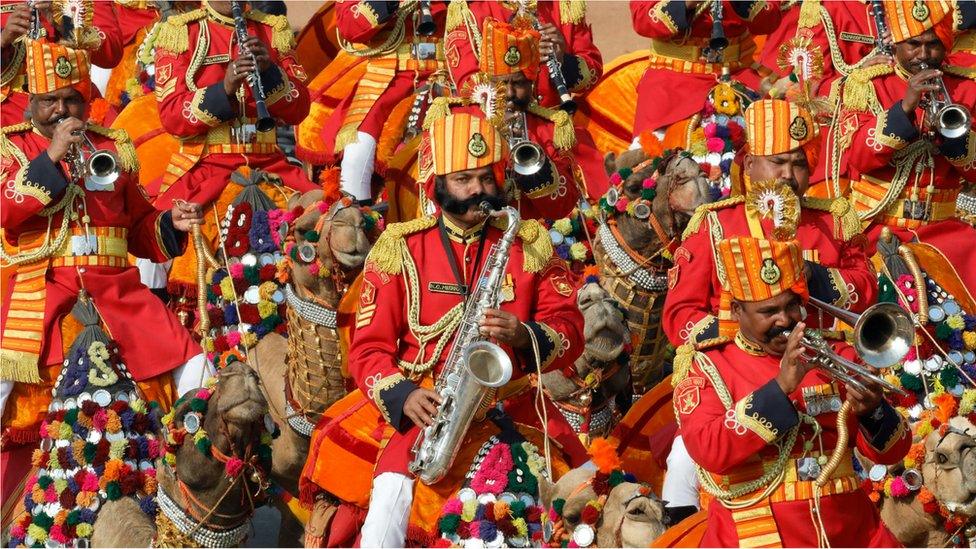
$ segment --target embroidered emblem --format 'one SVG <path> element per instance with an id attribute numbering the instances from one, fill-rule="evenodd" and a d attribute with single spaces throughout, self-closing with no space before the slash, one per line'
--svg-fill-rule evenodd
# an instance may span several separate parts
<path id="1" fill-rule="evenodd" d="M 809 129 L 806 121 L 800 116 L 796 116 L 789 127 L 789 132 L 791 137 L 796 140 L 799 141 L 805 140 L 809 133 Z"/>
<path id="2" fill-rule="evenodd" d="M 375 314 L 376 308 L 375 300 L 376 296 L 376 286 L 369 280 L 364 280 L 361 291 L 359 303 L 359 308 L 356 319 L 356 327 L 359 328 L 369 324 Z"/>
<path id="3" fill-rule="evenodd" d="M 670 290 L 674 289 L 678 281 L 679 275 L 679 265 L 675 264 L 670 270 L 669 268 L 667 273 L 668 285 L 668 289 Z"/>
<path id="4" fill-rule="evenodd" d="M 499 289 L 500 302 L 509 302 L 515 300 L 514 280 L 511 274 L 507 272 L 505 280 Z"/>
<path id="5" fill-rule="evenodd" d="M 929 16 L 929 8 L 925 4 L 925 0 L 916 0 L 914 5 L 912 9 L 912 15 L 916 20 L 921 22 L 926 20 Z"/>
<path id="6" fill-rule="evenodd" d="M 682 246 L 677 248 L 673 255 L 673 260 L 676 265 L 679 260 L 683 260 L 687 262 L 690 262 L 692 258 L 691 252 Z"/>
<path id="7" fill-rule="evenodd" d="M 520 63 L 521 59 L 521 54 L 515 45 L 509 47 L 505 54 L 503 59 L 506 64 L 510 66 L 516 66 Z"/>
<path id="8" fill-rule="evenodd" d="M 557 274 L 551 278 L 551 282 L 556 292 L 562 296 L 567 297 L 571 295 L 573 290 L 573 287 L 568 280 L 566 274 Z"/>
<path id="9" fill-rule="evenodd" d="M 62 78 L 67 78 L 71 75 L 72 69 L 71 65 L 68 60 L 66 56 L 59 56 L 55 64 L 54 71 L 56 75 Z"/>
<path id="10" fill-rule="evenodd" d="M 362 287 L 360 299 L 360 306 L 366 306 L 371 305 L 374 303 L 376 295 L 376 286 L 369 280 L 364 280 Z"/>
<path id="11" fill-rule="evenodd" d="M 162 85 L 169 81 L 172 75 L 173 69 L 171 62 L 170 64 L 163 65 L 156 68 L 156 80 L 157 84 Z"/>
<path id="12" fill-rule="evenodd" d="M 697 408 L 700 403 L 700 391 L 705 385 L 705 379 L 695 376 L 689 376 L 678 385 L 674 392 L 673 400 L 675 408 L 680 415 L 687 415 L 691 413 Z"/>
<path id="13" fill-rule="evenodd" d="M 474 157 L 479 158 L 488 153 L 488 147 L 486 141 L 481 133 L 476 132 L 471 137 L 467 145 L 468 152 Z"/>
<path id="14" fill-rule="evenodd" d="M 760 277 L 763 282 L 770 285 L 777 283 L 781 277 L 781 272 L 779 268 L 772 259 L 768 258 L 763 260 L 760 272 Z"/>
<path id="15" fill-rule="evenodd" d="M 778 240 L 787 240 L 794 237 L 799 218 L 800 208 L 799 198 L 789 187 L 775 180 L 754 182 L 747 195 L 745 207 L 748 215 L 758 216 L 762 219 L 769 219 L 773 221 L 774 235 Z"/>

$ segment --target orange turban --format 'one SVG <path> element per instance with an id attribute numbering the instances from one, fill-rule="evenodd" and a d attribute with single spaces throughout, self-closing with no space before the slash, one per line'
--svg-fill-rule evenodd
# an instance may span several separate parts
<path id="1" fill-rule="evenodd" d="M 737 237 L 720 241 L 718 247 L 718 255 L 725 272 L 724 289 L 737 301 L 754 302 L 766 300 L 777 296 L 787 291 L 792 291 L 800 296 L 806 302 L 809 296 L 804 270 L 804 263 L 801 250 L 796 241 L 777 241 L 745 237 Z"/>
<path id="2" fill-rule="evenodd" d="M 820 144 L 819 128 L 808 110 L 794 103 L 776 99 L 765 99 L 751 103 L 744 113 L 748 152 L 753 155 L 766 156 L 784 153 L 800 148 L 805 152 L 811 168 L 816 165 Z"/>
<path id="3" fill-rule="evenodd" d="M 884 0 L 883 4 L 886 18 L 892 37 L 893 42 L 898 43 L 920 35 L 933 28 L 948 51 L 952 48 L 953 42 L 951 23 L 952 18 L 947 16 L 951 14 L 952 7 L 947 0 Z M 947 24 L 940 24 L 945 20 Z"/>
<path id="4" fill-rule="evenodd" d="M 456 85 L 460 87 L 473 75 L 480 72 L 490 77 L 505 76 L 521 72 L 531 81 L 535 81 L 540 69 L 540 54 L 539 50 L 540 36 L 525 19 L 516 19 L 513 25 L 491 18 L 487 18 L 483 23 L 483 28 L 480 52 L 473 51 L 475 42 L 463 26 L 447 35 L 445 46 L 446 56 L 451 75 Z"/>
<path id="5" fill-rule="evenodd" d="M 46 94 L 65 87 L 72 87 L 77 90 L 88 100 L 91 94 L 90 65 L 87 51 L 80 49 L 72 49 L 62 45 L 44 40 L 30 40 L 28 44 L 26 66 L 28 91 L 33 94 Z"/>

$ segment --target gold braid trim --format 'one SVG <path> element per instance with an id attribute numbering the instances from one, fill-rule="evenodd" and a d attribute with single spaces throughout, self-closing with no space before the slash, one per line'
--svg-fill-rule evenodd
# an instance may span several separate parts
<path id="1" fill-rule="evenodd" d="M 563 24 L 578 24 L 582 22 L 585 17 L 586 11 L 586 4 L 585 0 L 559 0 L 559 7 L 560 22 Z"/>
<path id="2" fill-rule="evenodd" d="M 855 236 L 862 232 L 861 222 L 855 210 L 847 199 L 842 197 L 833 199 L 805 197 L 802 202 L 802 207 L 816 210 L 829 212 L 833 215 L 835 226 L 835 233 L 839 233 L 840 238 L 844 241 L 848 241 Z"/>
<path id="3" fill-rule="evenodd" d="M 465 20 L 473 14 L 471 13 L 466 0 L 451 0 L 447 11 L 445 29 L 445 35 L 460 25 L 465 24 Z"/>
<path id="4" fill-rule="evenodd" d="M 820 12 L 821 0 L 804 0 L 801 4 L 798 21 L 798 28 L 812 28 L 821 23 Z"/>
<path id="5" fill-rule="evenodd" d="M 843 85 L 843 104 L 844 108 L 867 112 L 876 112 L 881 109 L 874 87 L 871 81 L 875 78 L 893 73 L 894 69 L 887 65 L 876 65 L 854 70 Z"/>
<path id="6" fill-rule="evenodd" d="M 0 142 L 7 146 L 13 146 L 5 137 L 8 134 L 18 133 L 23 131 L 32 129 L 32 124 L 28 120 L 14 125 L 4 126 L 0 129 L 0 134 L 4 135 L 4 141 Z M 0 151 L 7 153 L 7 148 L 0 148 Z"/>
<path id="7" fill-rule="evenodd" d="M 541 272 L 553 256 L 554 250 L 551 239 L 548 237 L 548 233 L 537 220 L 530 219 L 521 221 L 518 234 L 523 243 L 524 267 L 525 272 L 534 273 Z"/>
<path id="8" fill-rule="evenodd" d="M 187 25 L 192 22 L 205 18 L 208 12 L 201 8 L 185 13 L 171 16 L 164 21 L 160 23 L 156 36 L 154 44 L 155 47 L 175 54 L 180 54 L 188 50 L 189 46 L 189 39 Z"/>
<path id="9" fill-rule="evenodd" d="M 951 65 L 947 65 L 942 68 L 944 72 L 967 79 L 976 80 L 976 68 Z"/>
<path id="10" fill-rule="evenodd" d="M 422 126 L 424 130 L 429 130 L 434 122 L 444 118 L 451 114 L 451 105 L 464 105 L 470 103 L 466 99 L 455 97 L 438 97 L 433 99 L 426 113 Z"/>
<path id="11" fill-rule="evenodd" d="M 671 379 L 671 386 L 675 387 L 688 376 L 696 353 L 695 347 L 690 343 L 684 343 L 676 349 L 676 354 L 673 360 L 673 373 Z"/>
<path id="12" fill-rule="evenodd" d="M 543 107 L 534 101 L 528 108 L 529 112 L 554 123 L 555 126 L 554 131 L 553 142 L 556 148 L 562 151 L 567 151 L 573 148 L 576 144 L 576 138 L 574 129 L 572 119 L 568 113 L 562 110 L 554 109 Z"/>
<path id="13" fill-rule="evenodd" d="M 704 204 L 698 207 L 689 222 L 682 236 L 683 240 L 699 230 L 704 219 L 709 212 L 744 203 L 746 198 L 743 194 L 738 196 L 732 197 L 720 201 Z"/>
<path id="14" fill-rule="evenodd" d="M 405 222 L 391 224 L 384 230 L 368 255 L 367 262 L 372 262 L 380 272 L 391 274 L 400 274 L 402 270 L 402 260 L 401 251 L 405 245 L 404 240 L 405 236 L 433 227 L 437 222 L 436 217 L 428 215 Z"/>
<path id="15" fill-rule="evenodd" d="M 294 35 L 286 16 L 282 15 L 271 15 L 259 10 L 252 9 L 245 14 L 245 18 L 267 25 L 272 28 L 272 46 L 282 55 L 288 55 L 295 47 Z"/>
<path id="16" fill-rule="evenodd" d="M 122 129 L 112 129 L 92 124 L 88 126 L 88 130 L 114 140 L 119 160 L 120 167 L 127 172 L 134 172 L 139 170 L 139 163 L 135 148 L 126 131 Z"/>

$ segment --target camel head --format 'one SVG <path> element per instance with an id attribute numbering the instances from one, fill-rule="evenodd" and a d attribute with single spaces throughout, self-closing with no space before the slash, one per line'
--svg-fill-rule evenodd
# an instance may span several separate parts
<path id="1" fill-rule="evenodd" d="M 652 177 L 656 180 L 656 195 L 652 201 L 652 214 L 658 221 L 669 239 L 680 237 L 691 216 L 698 206 L 711 200 L 710 188 L 707 177 L 694 160 L 676 152 L 666 153 L 659 162 L 656 172 L 648 162 L 650 158 L 642 149 L 626 151 L 617 156 L 609 152 L 605 158 L 605 170 L 609 176 L 624 168 L 636 169 L 622 182 L 618 191 L 632 201 L 641 197 L 644 179 Z M 661 239 L 647 220 L 639 219 L 627 214 L 616 212 L 614 217 L 621 233 L 631 247 L 646 257 L 650 256 L 662 246 Z"/>
<path id="2" fill-rule="evenodd" d="M 602 513 L 595 525 L 595 538 L 591 545 L 598 547 L 646 547 L 665 531 L 663 503 L 639 483 L 623 481 L 615 486 L 606 494 Z M 573 533 L 584 520 L 587 504 L 599 498 L 592 485 L 597 472 L 583 466 L 566 473 L 554 484 L 543 479 L 539 485 L 544 506 L 551 507 L 553 500 L 564 499 L 562 510 L 562 531 L 572 539 Z"/>
<path id="3" fill-rule="evenodd" d="M 295 221 L 292 228 L 299 259 L 292 261 L 291 276 L 293 283 L 302 294 L 314 296 L 331 305 L 338 303 L 340 290 L 337 286 L 337 281 L 344 285 L 350 283 L 361 272 L 367 255 L 378 234 L 374 223 L 368 221 L 365 214 L 351 197 L 345 197 L 330 204 L 323 204 L 323 191 L 315 190 L 293 197 L 289 204 L 289 209 L 300 208 L 304 211 Z M 308 246 L 314 249 L 314 258 L 300 253 Z"/>
<path id="4" fill-rule="evenodd" d="M 587 283 L 579 290 L 577 298 L 578 306 L 584 317 L 584 330 L 585 348 L 584 353 L 589 362 L 608 362 L 619 356 L 630 339 L 630 332 L 623 313 L 615 301 L 604 288 L 597 283 Z"/>
<path id="5" fill-rule="evenodd" d="M 976 516 L 976 437 L 976 427 L 965 418 L 957 416 L 951 419 L 947 433 L 941 434 L 938 429 L 929 434 L 925 442 L 926 458 L 921 470 L 925 484 L 939 502 L 945 505 L 950 511 L 967 516 Z"/>

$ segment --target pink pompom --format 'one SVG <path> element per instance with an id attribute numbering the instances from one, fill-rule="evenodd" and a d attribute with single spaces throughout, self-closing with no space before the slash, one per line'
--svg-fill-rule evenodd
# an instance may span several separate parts
<path id="1" fill-rule="evenodd" d="M 728 197 L 729 196 L 731 192 L 731 188 L 723 188 L 720 192 L 721 196 L 726 197 Z"/>
<path id="2" fill-rule="evenodd" d="M 580 546 L 571 538 L 569 542 L 568 543 L 567 547 L 571 549 L 575 548 L 579 548 Z"/>
<path id="3" fill-rule="evenodd" d="M 651 189 L 656 188 L 657 183 L 655 179 L 651 177 L 647 177 L 649 178 L 644 179 L 642 185 L 644 189 Z"/>
<path id="4" fill-rule="evenodd" d="M 196 398 L 197 398 L 205 400 L 209 400 L 212 394 L 210 390 L 205 388 L 202 388 L 197 391 Z"/>
<path id="5" fill-rule="evenodd" d="M 704 135 L 708 138 L 712 138 L 716 136 L 717 130 L 717 125 L 714 123 L 708 123 L 703 129 Z"/>
<path id="6" fill-rule="evenodd" d="M 328 212 L 330 208 L 330 204 L 324 201 L 318 203 L 317 207 L 320 213 L 324 214 Z"/>
<path id="7" fill-rule="evenodd" d="M 226 339 L 227 343 L 229 347 L 234 347 L 238 345 L 241 341 L 241 337 L 240 333 L 235 331 L 236 332 L 231 332 L 227 334 Z"/>
<path id="8" fill-rule="evenodd" d="M 81 491 L 90 492 L 95 492 L 99 490 L 99 486 L 98 479 L 93 473 L 88 473 L 85 477 L 84 481 L 81 488 Z"/>
<path id="9" fill-rule="evenodd" d="M 714 106 L 711 101 L 706 101 L 703 110 L 703 116 L 705 117 L 713 115 L 715 112 Z"/>
<path id="10" fill-rule="evenodd" d="M 54 485 L 51 483 L 45 491 L 45 501 L 48 503 L 54 503 L 59 501 L 59 496 L 55 489 Z"/>
<path id="11" fill-rule="evenodd" d="M 99 409 L 95 414 L 92 419 L 93 427 L 97 430 L 104 432 L 107 421 L 107 413 L 105 409 Z"/>
<path id="12" fill-rule="evenodd" d="M 227 462 L 225 466 L 226 473 L 229 478 L 235 478 L 240 475 L 243 470 L 244 462 L 240 459 L 236 457 L 231 457 Z"/>
<path id="13" fill-rule="evenodd" d="M 480 538 L 480 521 L 472 521 L 469 525 L 468 538 Z"/>
<path id="14" fill-rule="evenodd" d="M 12 527 L 9 535 L 13 538 L 21 538 L 25 537 L 26 533 L 24 528 L 18 524 Z"/>
<path id="15" fill-rule="evenodd" d="M 442 515 L 455 514 L 462 514 L 463 506 L 460 500 L 456 498 L 453 498 L 446 501 L 442 509 Z"/>
<path id="16" fill-rule="evenodd" d="M 309 274 L 313 276 L 318 276 L 318 275 L 320 271 L 320 266 L 318 262 L 314 262 L 309 264 L 308 267 Z"/>
<path id="17" fill-rule="evenodd" d="M 904 497 L 910 494 L 910 491 L 902 478 L 900 476 L 892 479 L 891 486 L 891 495 L 896 498 Z"/>
<path id="18" fill-rule="evenodd" d="M 725 142 L 721 138 L 713 137 L 707 139 L 706 144 L 707 148 L 710 152 L 714 152 L 719 153 L 723 151 L 725 147 Z"/>
<path id="19" fill-rule="evenodd" d="M 230 275 L 231 273 L 232 278 L 239 279 L 243 277 L 244 267 L 243 263 L 237 263 L 230 265 L 229 269 Z"/>
<path id="20" fill-rule="evenodd" d="M 55 541 L 62 544 L 66 544 L 68 542 L 68 538 L 65 534 L 61 525 L 57 524 L 52 526 L 48 536 Z"/>
<path id="21" fill-rule="evenodd" d="M 48 432 L 48 423 L 45 419 L 41 425 L 39 431 L 41 438 L 50 438 Z"/>
<path id="22" fill-rule="evenodd" d="M 627 210 L 628 200 L 625 198 L 620 198 L 615 205 L 616 210 L 621 213 L 625 212 Z"/>
<path id="23" fill-rule="evenodd" d="M 618 173 L 614 173 L 610 176 L 609 180 L 610 184 L 615 186 L 620 184 L 622 181 L 622 176 Z"/>
<path id="24" fill-rule="evenodd" d="M 917 358 L 916 348 L 913 345 L 906 354 L 903 360 L 905 361 L 916 360 Z"/>

